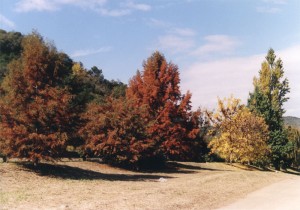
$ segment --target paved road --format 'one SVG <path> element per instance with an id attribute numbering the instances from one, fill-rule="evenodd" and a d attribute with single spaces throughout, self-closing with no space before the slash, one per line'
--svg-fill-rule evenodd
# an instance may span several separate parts
<path id="1" fill-rule="evenodd" d="M 221 210 L 300 210 L 300 177 L 296 177 L 296 178 L 285 180 L 271 185 L 251 193 L 244 198 L 228 206 L 218 209 Z"/>

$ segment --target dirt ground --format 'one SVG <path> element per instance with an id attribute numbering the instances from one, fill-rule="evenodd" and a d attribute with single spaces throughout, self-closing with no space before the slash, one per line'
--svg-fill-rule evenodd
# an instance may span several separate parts
<path id="1" fill-rule="evenodd" d="M 104 164 L 93 162 L 76 162 L 59 162 L 55 164 L 42 164 L 37 168 L 33 169 L 33 166 L 19 163 L 0 163 L 0 210 L 20 209 L 24 210 L 29 209 L 62 209 L 60 210 L 79 209 L 169 209 L 173 210 L 180 209 L 213 209 L 224 206 L 246 196 L 249 193 L 275 182 L 285 179 L 292 179 L 297 176 L 280 172 L 279 173 L 254 170 L 245 170 L 238 167 L 230 166 L 223 163 L 194 163 L 172 162 L 168 165 L 173 166 L 166 170 L 158 172 L 135 172 L 111 167 Z"/>

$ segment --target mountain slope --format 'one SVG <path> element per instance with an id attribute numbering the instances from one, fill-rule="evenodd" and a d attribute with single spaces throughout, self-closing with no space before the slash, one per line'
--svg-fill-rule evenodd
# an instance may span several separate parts
<path id="1" fill-rule="evenodd" d="M 288 117 L 284 117 L 284 122 L 286 126 L 290 126 L 298 128 L 300 128 L 300 118 L 295 117 L 291 116 L 286 116 Z"/>

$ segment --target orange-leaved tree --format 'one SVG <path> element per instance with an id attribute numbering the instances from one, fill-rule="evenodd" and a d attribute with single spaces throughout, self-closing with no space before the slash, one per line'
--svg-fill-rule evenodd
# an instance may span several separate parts
<path id="1" fill-rule="evenodd" d="M 116 164 L 120 166 L 129 167 L 137 169 L 140 165 L 142 161 L 151 158 L 155 153 L 153 145 L 147 133 L 147 127 L 151 124 L 146 117 L 146 111 L 145 107 L 135 107 L 132 101 L 122 98 L 116 99 L 109 96 L 104 103 L 100 104 L 93 102 L 89 104 L 86 113 L 83 114 L 82 119 L 87 122 L 80 130 L 79 132 L 86 142 L 85 147 L 87 152 L 92 152 L 92 155 L 101 156 L 107 163 Z"/>
<path id="2" fill-rule="evenodd" d="M 201 142 L 199 140 L 199 131 L 200 133 L 199 121 L 200 111 L 193 112 L 191 109 L 191 95 L 188 91 L 186 94 L 182 94 L 180 90 L 180 81 L 178 67 L 172 63 L 168 63 L 163 55 L 159 52 L 155 52 L 144 62 L 143 71 L 139 72 L 130 80 L 126 94 L 127 99 L 133 100 L 136 107 L 145 106 L 147 110 L 147 118 L 152 122 L 147 128 L 147 134 L 155 146 L 157 151 L 161 151 L 166 156 L 171 159 L 190 159 L 199 156 L 198 151 L 196 148 L 201 146 Z"/>
<path id="3" fill-rule="evenodd" d="M 42 159 L 52 159 L 60 156 L 64 149 L 70 133 L 72 113 L 68 106 L 72 98 L 64 84 L 64 78 L 70 74 L 72 65 L 72 61 L 66 54 L 57 52 L 54 46 L 44 41 L 42 37 L 37 33 L 33 33 L 25 37 L 22 42 L 22 46 L 23 50 L 20 58 L 11 62 L 8 66 L 9 73 L 5 78 L 2 84 L 2 88 L 4 92 L 0 99 L 0 105 L 1 123 L 0 135 L 5 144 L 3 149 L 5 154 L 9 156 L 29 159 L 36 163 Z"/>

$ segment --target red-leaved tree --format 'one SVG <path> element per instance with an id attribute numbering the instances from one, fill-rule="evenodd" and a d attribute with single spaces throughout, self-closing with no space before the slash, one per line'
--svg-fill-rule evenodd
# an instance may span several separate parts
<path id="1" fill-rule="evenodd" d="M 2 84 L 2 88 L 5 92 L 0 99 L 0 115 L 1 113 L 0 131 L 3 153 L 9 156 L 29 159 L 36 163 L 42 159 L 52 159 L 60 156 L 64 149 L 70 133 L 72 113 L 68 106 L 72 97 L 62 83 L 64 79 L 71 71 L 70 59 L 64 53 L 60 53 L 50 44 L 46 43 L 40 35 L 36 33 L 32 33 L 24 38 L 22 44 L 23 50 L 20 58 L 11 62 L 8 67 L 9 71 Z"/>
<path id="2" fill-rule="evenodd" d="M 164 56 L 160 52 L 154 52 L 143 64 L 144 70 L 141 72 L 138 71 L 136 75 L 130 80 L 126 95 L 127 99 L 133 100 L 136 107 L 145 106 L 147 109 L 147 117 L 152 122 L 147 129 L 147 133 L 155 145 L 157 150 L 161 150 L 169 159 L 189 159 L 194 158 L 200 154 L 196 154 L 199 150 L 195 149 L 201 145 L 199 137 L 200 127 L 199 123 L 200 111 L 193 112 L 191 109 L 191 95 L 188 91 L 186 94 L 181 94 L 179 83 L 180 83 L 178 68 L 176 65 L 167 62 Z"/>
<path id="3" fill-rule="evenodd" d="M 147 129 L 150 123 L 146 117 L 146 111 L 145 106 L 137 107 L 133 105 L 133 101 L 124 98 L 116 99 L 109 97 L 103 104 L 92 103 L 88 105 L 87 112 L 81 117 L 87 123 L 78 131 L 86 142 L 85 147 L 87 152 L 93 155 L 99 156 L 107 162 L 112 164 L 116 164 L 120 166 L 136 168 L 140 166 L 140 164 L 143 160 L 148 159 L 155 155 L 154 146 L 147 133 Z"/>

